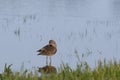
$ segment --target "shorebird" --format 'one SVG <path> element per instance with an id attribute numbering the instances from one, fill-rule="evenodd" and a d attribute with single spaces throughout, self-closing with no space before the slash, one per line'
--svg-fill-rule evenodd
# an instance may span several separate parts
<path id="1" fill-rule="evenodd" d="M 52 56 L 57 52 L 57 46 L 55 41 L 53 40 L 49 40 L 49 44 L 43 47 L 36 52 L 40 52 L 37 54 L 40 55 L 46 56 L 46 64 L 48 64 L 48 55 L 50 58 L 50 66 L 51 64 L 51 60 L 52 62 L 51 57 Z"/>

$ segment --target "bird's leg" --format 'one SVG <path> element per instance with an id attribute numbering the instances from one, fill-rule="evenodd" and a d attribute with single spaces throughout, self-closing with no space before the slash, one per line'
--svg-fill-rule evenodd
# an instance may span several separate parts
<path id="1" fill-rule="evenodd" d="M 50 67 L 51 65 L 51 61 L 52 63 L 51 55 L 50 57 Z"/>
<path id="2" fill-rule="evenodd" d="M 48 65 L 48 56 L 46 56 L 46 65 Z"/>

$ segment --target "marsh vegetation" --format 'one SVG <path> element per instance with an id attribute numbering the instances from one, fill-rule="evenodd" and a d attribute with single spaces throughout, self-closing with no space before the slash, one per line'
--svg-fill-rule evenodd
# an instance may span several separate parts
<path id="1" fill-rule="evenodd" d="M 42 68 L 32 70 L 34 71 L 29 71 L 26 69 L 22 69 L 24 70 L 20 72 L 16 71 L 13 71 L 12 69 L 12 65 L 9 65 L 5 64 L 4 70 L 0 75 L 0 80 L 120 80 L 120 63 L 119 63 L 116 61 L 108 61 L 107 63 L 105 59 L 102 63 L 102 61 L 98 61 L 98 63 L 96 67 L 94 68 L 90 68 L 88 64 L 86 63 L 79 63 L 75 65 L 77 65 L 76 69 L 72 69 L 68 64 L 62 64 L 62 66 L 58 68 L 57 69 L 57 73 L 56 70 L 53 66 L 49 67 L 51 66 L 48 66 Z M 50 71 L 52 72 L 49 72 Z"/>

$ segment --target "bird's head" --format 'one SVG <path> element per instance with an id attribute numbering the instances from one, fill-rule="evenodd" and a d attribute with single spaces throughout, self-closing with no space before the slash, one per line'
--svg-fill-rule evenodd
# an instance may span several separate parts
<path id="1" fill-rule="evenodd" d="M 53 40 L 49 40 L 49 44 L 55 47 L 57 47 L 57 45 L 55 41 Z"/>

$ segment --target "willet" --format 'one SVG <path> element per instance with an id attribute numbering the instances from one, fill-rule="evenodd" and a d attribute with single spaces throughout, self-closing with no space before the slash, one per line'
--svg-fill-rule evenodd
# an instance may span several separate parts
<path id="1" fill-rule="evenodd" d="M 38 55 L 42 55 L 46 56 L 46 64 L 48 64 L 48 56 L 50 56 L 50 66 L 51 64 L 51 60 L 52 62 L 51 57 L 51 56 L 55 54 L 57 51 L 57 46 L 55 41 L 53 40 L 49 40 L 49 44 L 38 50 L 37 52 L 39 52 Z"/>

